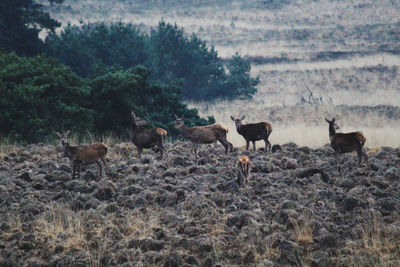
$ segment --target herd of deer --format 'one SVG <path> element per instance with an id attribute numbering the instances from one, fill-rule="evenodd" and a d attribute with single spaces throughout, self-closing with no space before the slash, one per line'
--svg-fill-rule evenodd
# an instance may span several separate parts
<path id="1" fill-rule="evenodd" d="M 95 162 L 99 167 L 99 177 L 102 176 L 102 162 L 106 168 L 106 156 L 108 149 L 106 145 L 99 143 L 83 146 L 70 146 L 68 142 L 69 130 L 64 134 L 56 133 L 59 138 L 65 154 L 71 161 L 73 169 L 73 179 L 77 171 L 79 179 L 82 165 L 94 164 Z M 193 145 L 192 150 L 197 158 L 197 150 L 199 144 L 208 144 L 218 140 L 224 146 L 226 154 L 233 151 L 233 145 L 227 139 L 228 128 L 219 124 L 203 126 L 186 127 L 184 123 L 184 117 L 180 118 L 176 116 L 175 124 L 175 128 L 181 132 L 182 136 L 190 140 Z M 329 134 L 331 145 L 335 152 L 338 170 L 340 173 L 340 166 L 339 155 L 345 153 L 356 151 L 359 158 L 359 164 L 360 166 L 363 158 L 369 167 L 367 155 L 362 150 L 365 143 L 366 139 L 361 132 L 341 133 L 335 133 L 339 128 L 335 122 L 335 117 L 331 120 L 325 119 L 329 126 Z M 131 116 L 132 120 L 133 128 L 131 136 L 131 140 L 137 148 L 139 158 L 141 158 L 143 148 L 157 148 L 162 157 L 164 152 L 167 152 L 164 146 L 167 131 L 161 128 L 144 129 L 139 127 L 146 125 L 148 123 L 132 112 Z M 265 151 L 271 150 L 271 144 L 268 139 L 272 131 L 272 127 L 269 123 L 265 122 L 246 124 L 241 124 L 245 117 L 238 118 L 230 117 L 234 122 L 238 133 L 243 136 L 246 141 L 246 150 L 249 150 L 250 140 L 253 144 L 253 150 L 256 151 L 255 141 L 264 140 L 265 144 Z M 237 168 L 238 174 L 237 181 L 239 185 L 243 184 L 247 184 L 250 172 L 250 158 L 247 156 L 239 156 L 237 163 Z"/>

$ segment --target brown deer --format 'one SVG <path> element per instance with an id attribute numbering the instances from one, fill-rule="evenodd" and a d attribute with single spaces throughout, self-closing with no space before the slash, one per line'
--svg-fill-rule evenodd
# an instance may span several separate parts
<path id="1" fill-rule="evenodd" d="M 232 153 L 233 149 L 233 145 L 228 141 L 226 136 L 229 130 L 228 128 L 219 124 L 216 124 L 204 126 L 196 126 L 187 128 L 184 123 L 184 118 L 183 116 L 180 118 L 175 115 L 176 119 L 175 124 L 175 128 L 181 131 L 182 135 L 190 140 L 194 145 L 194 153 L 197 158 L 197 150 L 199 144 L 208 144 L 213 142 L 218 141 L 224 146 L 226 154 L 229 154 L 229 148 Z"/>
<path id="2" fill-rule="evenodd" d="M 367 155 L 362 151 L 362 149 L 366 141 L 366 139 L 361 132 L 339 133 L 335 133 L 339 128 L 335 121 L 335 118 L 329 121 L 326 117 L 325 120 L 329 125 L 329 136 L 331 145 L 335 152 L 337 162 L 338 170 L 340 173 L 340 168 L 339 155 L 345 153 L 349 153 L 355 151 L 357 152 L 359 159 L 359 167 L 361 164 L 363 158 L 367 164 L 369 169 L 369 164 Z"/>
<path id="3" fill-rule="evenodd" d="M 161 128 L 141 129 L 140 127 L 145 125 L 148 123 L 142 119 L 133 112 L 131 114 L 133 125 L 133 127 L 131 139 L 137 148 L 138 154 L 138 158 L 141 158 L 143 148 L 150 148 L 157 147 L 160 152 L 162 159 L 163 152 L 167 152 L 164 146 L 165 139 L 167 134 L 167 131 Z"/>
<path id="4" fill-rule="evenodd" d="M 74 180 L 76 172 L 78 173 L 78 180 L 80 177 L 80 173 L 82 165 L 87 165 L 95 163 L 99 166 L 99 179 L 102 175 L 102 164 L 99 162 L 102 161 L 105 167 L 107 167 L 106 162 L 106 157 L 108 149 L 107 146 L 102 143 L 97 143 L 89 145 L 83 146 L 70 146 L 68 142 L 68 138 L 70 131 L 68 130 L 65 134 L 61 134 L 57 132 L 56 133 L 60 140 L 60 142 L 64 150 L 64 154 L 69 158 L 70 158 L 73 166 L 73 173 L 72 177 Z"/>
<path id="5" fill-rule="evenodd" d="M 245 156 L 241 156 L 238 158 L 237 167 L 238 171 L 237 182 L 239 186 L 243 184 L 246 185 L 248 182 L 250 171 L 250 161 L 249 157 L 244 155 Z"/>
<path id="6" fill-rule="evenodd" d="M 268 151 L 271 149 L 271 144 L 268 139 L 272 131 L 272 127 L 269 123 L 265 122 L 254 123 L 248 124 L 242 124 L 242 122 L 245 118 L 244 114 L 240 119 L 238 118 L 234 118 L 232 115 L 231 118 L 235 123 L 236 127 L 238 133 L 244 137 L 246 141 L 246 150 L 248 150 L 250 141 L 253 143 L 253 150 L 256 151 L 256 146 L 255 142 L 259 140 L 263 139 L 265 143 L 265 150 Z"/>

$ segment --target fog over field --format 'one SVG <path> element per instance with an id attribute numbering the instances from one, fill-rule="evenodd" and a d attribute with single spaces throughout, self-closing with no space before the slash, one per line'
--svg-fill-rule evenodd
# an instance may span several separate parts
<path id="1" fill-rule="evenodd" d="M 216 49 L 221 57 L 228 59 L 237 52 L 252 61 L 252 75 L 261 77 L 257 95 L 252 100 L 220 101 L 212 103 L 187 103 L 192 107 L 196 107 L 203 116 L 213 115 L 219 123 L 226 124 L 231 129 L 229 137 L 237 145 L 244 145 L 243 139 L 237 134 L 229 115 L 247 115 L 246 122 L 269 121 L 275 127 L 270 139 L 275 143 L 295 142 L 300 145 L 319 146 L 329 142 L 327 124 L 323 121 L 324 116 L 336 117 L 343 131 L 360 130 L 367 136 L 367 147 L 400 146 L 399 117 L 400 91 L 400 2 L 391 0 L 375 1 L 292 1 L 280 0 L 258 1 L 169 1 L 85 1 L 69 0 L 60 5 L 48 6 L 48 11 L 65 24 L 77 24 L 81 21 L 120 21 L 132 23 L 147 31 L 161 20 L 182 26 L 187 34 L 194 33 Z"/>

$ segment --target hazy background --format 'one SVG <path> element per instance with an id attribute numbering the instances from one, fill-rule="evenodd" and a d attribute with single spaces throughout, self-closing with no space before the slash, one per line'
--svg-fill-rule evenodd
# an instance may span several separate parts
<path id="1" fill-rule="evenodd" d="M 48 11 L 65 25 L 69 23 L 104 21 L 120 21 L 132 23 L 147 31 L 161 20 L 182 26 L 187 34 L 193 33 L 215 47 L 221 57 L 229 59 L 236 52 L 252 61 L 251 73 L 255 76 L 259 75 L 261 80 L 258 91 L 253 100 L 220 101 L 203 103 L 187 103 L 192 107 L 196 107 L 202 116 L 211 115 L 231 129 L 228 137 L 236 146 L 245 144 L 244 139 L 238 135 L 230 116 L 246 115 L 246 122 L 268 121 L 274 126 L 270 139 L 273 144 L 293 141 L 300 145 L 319 146 L 329 142 L 327 125 L 324 121 L 324 116 L 336 117 L 343 131 L 360 130 L 367 136 L 367 147 L 388 146 L 400 146 L 400 2 L 396 0 L 328 1 L 291 1 L 287 0 L 241 1 L 180 1 L 170 0 L 148 1 L 101 0 L 93 1 L 67 0 L 61 5 L 49 6 L 47 2 L 43 1 Z"/>

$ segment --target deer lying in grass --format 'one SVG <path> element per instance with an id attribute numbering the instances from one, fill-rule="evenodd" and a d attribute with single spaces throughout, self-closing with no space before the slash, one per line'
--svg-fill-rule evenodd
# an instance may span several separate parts
<path id="1" fill-rule="evenodd" d="M 242 122 L 245 118 L 245 116 L 243 116 L 239 119 L 240 118 L 234 118 L 232 115 L 231 118 L 235 123 L 236 127 L 238 133 L 244 137 L 246 141 L 246 150 L 248 150 L 250 141 L 253 143 L 253 150 L 256 151 L 256 146 L 255 142 L 259 140 L 263 139 L 265 143 L 265 150 L 268 151 L 271 149 L 271 144 L 268 139 L 272 131 L 272 127 L 269 123 L 265 122 L 254 123 L 250 124 L 242 124 Z"/>
<path id="2" fill-rule="evenodd" d="M 164 146 L 165 139 L 167 134 L 167 131 L 161 128 L 142 129 L 138 128 L 147 124 L 147 122 L 138 116 L 137 117 L 133 111 L 131 114 L 133 125 L 132 137 L 132 141 L 137 148 L 138 154 L 138 158 L 141 158 L 143 148 L 150 148 L 157 147 L 160 152 L 162 159 L 163 152 L 167 152 Z"/>
<path id="3" fill-rule="evenodd" d="M 362 149 L 366 141 L 366 139 L 361 132 L 340 133 L 336 133 L 336 130 L 340 128 L 338 126 L 335 122 L 335 118 L 329 121 L 326 117 L 325 119 L 329 126 L 329 136 L 331 145 L 335 152 L 337 163 L 339 173 L 340 170 L 339 154 L 347 153 L 355 151 L 357 152 L 359 159 L 359 167 L 361 164 L 363 158 L 367 164 L 369 169 L 369 164 L 367 155 L 362 151 Z"/>
<path id="4" fill-rule="evenodd" d="M 73 166 L 73 173 L 72 177 L 74 180 L 76 172 L 78 173 L 78 180 L 80 177 L 80 173 L 82 165 L 87 165 L 95 163 L 99 166 L 99 174 L 98 178 L 102 177 L 102 164 L 100 163 L 100 159 L 106 168 L 106 160 L 107 150 L 108 150 L 107 146 L 102 143 L 97 143 L 89 145 L 83 146 L 70 146 L 68 142 L 68 138 L 70 131 L 68 130 L 65 134 L 61 135 L 60 133 L 56 132 L 56 133 L 60 140 L 60 142 L 64 150 L 65 155 L 70 158 Z"/>
<path id="5" fill-rule="evenodd" d="M 238 182 L 239 186 L 243 184 L 246 185 L 248 182 L 250 171 L 250 161 L 249 157 L 244 155 L 244 156 L 239 156 L 237 165 L 238 171 L 237 184 Z"/>
<path id="6" fill-rule="evenodd" d="M 181 131 L 182 135 L 190 140 L 194 145 L 194 153 L 197 158 L 197 150 L 199 144 L 208 144 L 218 140 L 224 147 L 227 155 L 230 149 L 231 153 L 233 150 L 233 145 L 228 141 L 226 136 L 229 130 L 229 129 L 219 124 L 216 124 L 204 126 L 196 126 L 189 128 L 186 127 L 184 123 L 184 117 L 180 118 L 175 115 L 176 119 L 175 124 L 175 128 Z"/>

